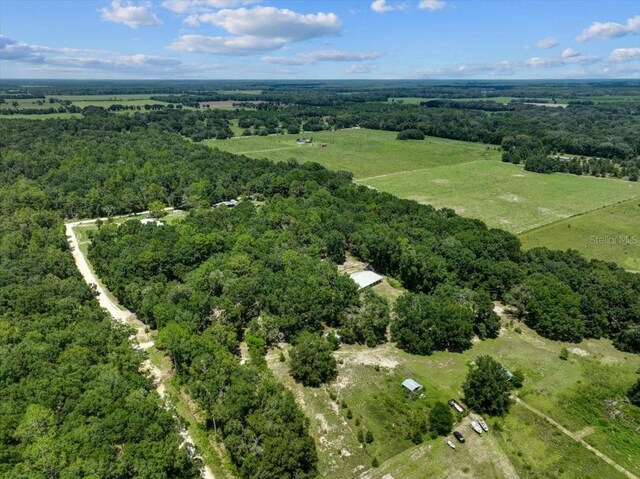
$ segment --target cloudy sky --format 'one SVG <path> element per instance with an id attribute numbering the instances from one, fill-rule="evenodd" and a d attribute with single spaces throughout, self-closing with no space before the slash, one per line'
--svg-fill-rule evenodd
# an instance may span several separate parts
<path id="1" fill-rule="evenodd" d="M 432 78 L 640 78 L 640 0 L 575 1 L 569 0 L 308 0 L 0 0 L 0 78 L 89 78 L 326 79 L 349 78 L 411 79 Z"/>

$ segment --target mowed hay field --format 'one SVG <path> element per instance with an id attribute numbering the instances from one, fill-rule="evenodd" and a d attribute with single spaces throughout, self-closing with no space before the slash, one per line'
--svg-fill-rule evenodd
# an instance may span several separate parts
<path id="1" fill-rule="evenodd" d="M 579 251 L 587 257 L 614 262 L 629 270 L 640 271 L 640 197 L 631 200 L 592 211 L 585 214 L 547 225 L 519 235 L 523 245 L 527 249 L 541 246 L 561 250 L 574 249 Z"/>
<path id="2" fill-rule="evenodd" d="M 508 477 L 537 478 L 620 478 L 624 476 L 571 437 L 564 434 L 544 419 L 517 403 L 504 418 L 485 417 L 492 432 L 478 437 L 469 427 L 469 418 L 460 418 L 456 428 L 465 435 L 467 442 L 452 452 L 446 444 L 446 438 L 425 436 L 423 442 L 416 446 L 409 438 L 415 423 L 423 419 L 435 402 L 460 397 L 468 363 L 481 355 L 490 354 L 511 370 L 521 369 L 525 375 L 525 387 L 517 393 L 523 401 L 545 414 L 634 474 L 640 474 L 640 435 L 636 434 L 640 423 L 640 413 L 623 400 L 626 390 L 635 380 L 640 361 L 638 356 L 617 351 L 608 340 L 589 340 L 577 345 L 545 340 L 522 324 L 517 331 L 506 317 L 500 338 L 478 343 L 462 354 L 437 352 L 430 356 L 410 355 L 389 344 L 373 348 L 343 345 L 335 354 L 339 361 L 339 376 L 331 385 L 320 388 L 306 388 L 294 382 L 289 375 L 287 362 L 280 362 L 277 348 L 268 354 L 268 364 L 281 382 L 291 389 L 308 418 L 319 452 L 321 477 L 351 477 L 408 479 L 429 477 L 492 478 Z M 400 385 L 405 378 L 412 378 L 424 386 L 424 397 L 413 401 L 407 399 Z M 360 446 L 357 437 L 359 430 L 372 432 L 374 441 Z M 558 358 L 563 346 L 571 351 L 567 362 Z M 374 458 L 380 463 L 378 469 L 371 466 Z"/>
<path id="3" fill-rule="evenodd" d="M 351 171 L 356 179 L 399 172 L 409 171 L 481 160 L 498 160 L 500 155 L 495 146 L 430 137 L 420 141 L 396 141 L 397 133 L 364 129 L 339 130 L 341 131 L 308 132 L 297 135 L 284 135 L 239 137 L 226 140 L 214 140 L 205 142 L 210 147 L 255 158 L 264 158 L 274 161 L 283 161 L 294 159 L 300 162 L 314 161 L 332 170 Z M 312 144 L 296 145 L 296 138 L 313 138 Z M 320 143 L 327 143 L 326 147 L 320 147 Z"/>
<path id="4" fill-rule="evenodd" d="M 381 177 L 360 180 L 363 184 L 405 198 L 411 199 L 440 208 L 445 207 L 452 208 L 462 215 L 481 219 L 490 226 L 505 229 L 514 233 L 520 233 L 553 222 L 602 207 L 640 196 L 640 183 L 563 174 L 540 174 L 525 171 L 522 166 L 495 161 L 479 161 L 422 170 L 409 173 L 399 173 Z"/>

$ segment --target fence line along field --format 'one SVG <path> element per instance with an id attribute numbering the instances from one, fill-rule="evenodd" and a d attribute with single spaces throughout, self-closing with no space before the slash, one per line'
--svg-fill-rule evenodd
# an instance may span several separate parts
<path id="1" fill-rule="evenodd" d="M 640 198 L 634 199 L 599 209 L 538 228 L 522 234 L 520 238 L 525 248 L 530 248 L 542 246 L 560 250 L 575 249 L 587 257 L 607 261 L 613 261 L 629 270 L 640 271 Z"/>
<path id="2" fill-rule="evenodd" d="M 499 162 L 478 161 L 406 173 L 399 173 L 383 177 L 364 179 L 362 184 L 405 198 L 411 199 L 440 208 L 448 207 L 463 215 L 481 219 L 490 226 L 505 229 L 514 233 L 520 233 L 537 227 L 621 201 L 640 197 L 640 183 L 565 174 L 542 174 L 525 171 L 522 166 Z"/>
<path id="3" fill-rule="evenodd" d="M 393 132 L 362 129 L 338 130 L 340 131 L 306 132 L 297 135 L 283 135 L 240 137 L 227 140 L 206 142 L 209 146 L 233 153 L 245 155 L 254 158 L 266 158 L 273 161 L 283 161 L 294 159 L 300 162 L 316 161 L 329 169 L 351 171 L 355 178 L 361 178 L 479 160 L 497 160 L 500 156 L 495 146 L 431 137 L 421 141 L 396 141 L 397 133 Z M 310 144 L 295 144 L 298 138 L 314 139 Z"/>

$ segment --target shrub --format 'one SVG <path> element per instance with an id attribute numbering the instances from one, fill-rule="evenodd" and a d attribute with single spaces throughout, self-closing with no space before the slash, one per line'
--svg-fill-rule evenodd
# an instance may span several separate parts
<path id="1" fill-rule="evenodd" d="M 421 130 L 415 129 L 407 129 L 399 132 L 397 136 L 397 140 L 424 140 L 425 136 Z"/>
<path id="2" fill-rule="evenodd" d="M 429 423 L 430 429 L 439 435 L 445 436 L 450 433 L 453 426 L 454 420 L 451 410 L 447 405 L 442 402 L 437 402 L 429 413 Z"/>

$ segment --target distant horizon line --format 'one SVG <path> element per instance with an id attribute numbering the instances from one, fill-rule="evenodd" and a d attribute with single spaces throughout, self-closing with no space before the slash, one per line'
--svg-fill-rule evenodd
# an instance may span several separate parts
<path id="1" fill-rule="evenodd" d="M 195 82 L 202 81 L 225 82 L 302 82 L 333 82 L 337 81 L 346 82 L 361 82 L 365 81 L 380 82 L 426 82 L 437 81 L 460 82 L 476 81 L 481 82 L 539 82 L 552 81 L 557 82 L 580 81 L 584 82 L 595 81 L 615 82 L 616 81 L 635 81 L 640 83 L 640 78 L 633 77 L 603 78 L 593 77 L 595 78 L 533 78 L 511 79 L 463 78 L 435 78 L 413 79 L 400 78 L 394 79 L 370 78 L 327 78 L 305 79 L 278 78 L 274 79 L 259 78 L 239 79 L 208 79 L 204 78 L 192 79 L 187 78 L 177 79 L 149 78 L 132 78 L 128 79 L 116 78 L 97 78 L 93 79 L 87 78 L 0 78 L 0 82 L 30 81 L 45 82 L 84 81 L 135 82 L 154 82 L 158 81 L 169 82 Z"/>

